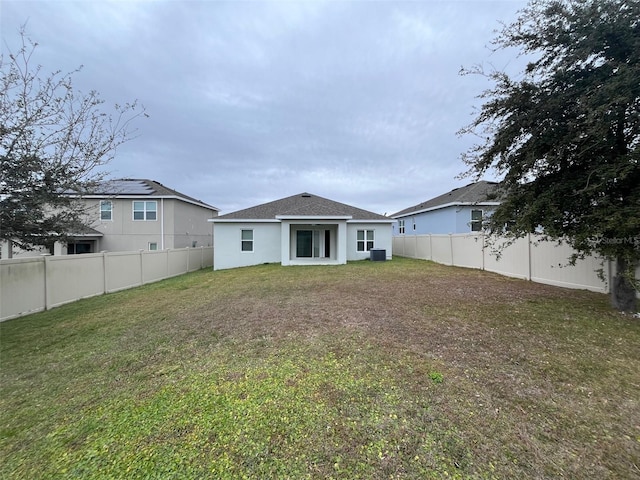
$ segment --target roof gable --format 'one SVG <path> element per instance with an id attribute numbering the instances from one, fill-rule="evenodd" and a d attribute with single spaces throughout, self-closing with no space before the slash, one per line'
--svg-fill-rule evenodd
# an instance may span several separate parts
<path id="1" fill-rule="evenodd" d="M 421 203 L 392 214 L 391 217 L 405 216 L 410 214 L 444 207 L 444 206 L 465 204 L 466 205 L 481 204 L 489 202 L 494 203 L 499 203 L 498 182 L 491 182 L 483 180 L 460 187 Z"/>
<path id="2" fill-rule="evenodd" d="M 220 216 L 215 219 L 267 220 L 282 216 L 313 217 L 334 217 L 338 216 L 349 217 L 355 220 L 392 220 L 388 217 L 381 215 L 305 192 L 278 200 L 259 205 Z"/>
<path id="3" fill-rule="evenodd" d="M 107 180 L 99 183 L 92 193 L 85 196 L 92 197 L 159 197 L 171 197 L 204 207 L 209 209 L 218 211 L 218 209 L 201 201 L 172 189 L 167 187 L 156 181 L 147 179 L 115 179 L 113 180 Z"/>

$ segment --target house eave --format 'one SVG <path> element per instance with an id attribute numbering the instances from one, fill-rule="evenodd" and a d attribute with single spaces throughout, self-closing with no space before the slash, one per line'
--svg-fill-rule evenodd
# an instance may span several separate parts
<path id="1" fill-rule="evenodd" d="M 69 238 L 99 238 L 104 237 L 104 234 L 100 233 L 82 233 L 80 234 L 74 233 L 66 235 Z"/>
<path id="2" fill-rule="evenodd" d="M 351 220 L 347 220 L 347 223 L 366 223 L 373 224 L 377 223 L 382 224 L 388 224 L 395 223 L 398 221 L 395 219 L 353 219 Z"/>
<path id="3" fill-rule="evenodd" d="M 428 208 L 405 213 L 400 215 L 393 215 L 392 218 L 397 219 L 437 210 L 451 207 L 462 206 L 499 206 L 501 202 L 451 202 L 453 203 L 444 204 Z"/>
<path id="4" fill-rule="evenodd" d="M 208 222 L 215 223 L 281 223 L 280 220 L 274 219 L 253 219 L 249 218 L 243 219 L 218 218 L 217 218 L 212 218 L 207 220 Z"/>
<path id="5" fill-rule="evenodd" d="M 344 220 L 348 221 L 354 218 L 350 215 L 344 215 L 328 216 L 320 215 L 322 216 L 306 215 L 276 215 L 275 218 L 279 220 L 308 220 L 312 221 L 333 220 Z"/>
<path id="6" fill-rule="evenodd" d="M 88 199 L 112 199 L 135 200 L 153 200 L 158 199 L 177 200 L 214 211 L 218 212 L 221 211 L 217 208 L 203 203 L 199 203 L 179 196 L 171 195 L 148 195 L 126 194 L 118 194 L 110 195 L 106 194 L 102 195 L 91 194 L 89 195 L 66 195 L 73 198 Z"/>

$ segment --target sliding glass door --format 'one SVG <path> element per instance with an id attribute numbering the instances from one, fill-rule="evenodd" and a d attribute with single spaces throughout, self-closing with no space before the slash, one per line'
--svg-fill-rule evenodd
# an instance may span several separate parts
<path id="1" fill-rule="evenodd" d="M 313 230 L 297 230 L 296 257 L 303 258 L 311 258 L 313 250 Z"/>
<path id="2" fill-rule="evenodd" d="M 297 230 L 296 235 L 296 258 L 313 258 L 330 257 L 330 230 L 323 230 L 315 229 L 313 230 Z"/>

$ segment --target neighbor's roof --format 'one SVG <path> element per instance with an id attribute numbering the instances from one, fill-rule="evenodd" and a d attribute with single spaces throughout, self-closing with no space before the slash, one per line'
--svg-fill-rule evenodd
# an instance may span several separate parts
<path id="1" fill-rule="evenodd" d="M 212 221 L 225 220 L 274 220 L 278 217 L 348 217 L 355 220 L 393 221 L 389 217 L 371 212 L 305 192 L 278 200 L 241 210 L 217 217 Z"/>
<path id="2" fill-rule="evenodd" d="M 459 188 L 454 189 L 449 192 L 400 211 L 391 215 L 394 218 L 454 205 L 499 204 L 498 187 L 499 183 L 482 180 Z"/>
<path id="3" fill-rule="evenodd" d="M 101 182 L 97 187 L 92 194 L 84 195 L 87 197 L 117 197 L 146 197 L 175 198 L 213 210 L 219 211 L 219 209 L 194 198 L 167 187 L 156 181 L 145 179 L 114 179 Z"/>
<path id="4" fill-rule="evenodd" d="M 71 237 L 103 237 L 104 235 L 103 233 L 87 225 L 79 224 L 72 228 L 68 235 Z"/>

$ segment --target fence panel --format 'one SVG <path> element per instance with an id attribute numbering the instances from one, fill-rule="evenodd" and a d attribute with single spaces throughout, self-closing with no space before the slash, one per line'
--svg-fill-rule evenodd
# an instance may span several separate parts
<path id="1" fill-rule="evenodd" d="M 203 260 L 202 249 L 188 249 L 187 253 L 188 257 L 188 271 L 190 272 L 198 270 L 203 268 Z"/>
<path id="2" fill-rule="evenodd" d="M 431 260 L 432 258 L 431 240 L 430 236 L 426 235 L 420 235 L 415 237 L 416 246 L 415 247 L 417 258 Z"/>
<path id="3" fill-rule="evenodd" d="M 531 259 L 531 280 L 536 282 L 576 289 L 586 289 L 606 293 L 608 289 L 607 282 L 598 276 L 598 270 L 602 272 L 604 278 L 608 278 L 608 262 L 596 257 L 587 257 L 582 260 L 577 260 L 575 265 L 568 265 L 568 259 L 575 251 L 569 246 L 565 244 L 558 245 L 554 242 L 541 241 L 537 238 L 532 238 Z"/>
<path id="4" fill-rule="evenodd" d="M 404 240 L 404 247 L 405 255 L 414 258 L 419 258 L 417 257 L 416 246 L 416 238 L 415 236 L 413 237 L 405 237 Z"/>
<path id="5" fill-rule="evenodd" d="M 80 256 L 76 255 L 68 256 L 44 256 L 46 267 L 46 307 L 51 308 L 75 301 L 81 298 L 85 298 L 105 293 L 104 292 L 103 254 L 87 254 Z"/>
<path id="6" fill-rule="evenodd" d="M 168 277 L 168 250 L 161 250 L 157 251 L 147 251 L 141 252 L 142 270 L 143 275 L 142 280 L 143 284 L 154 282 Z"/>
<path id="7" fill-rule="evenodd" d="M 405 256 L 404 251 L 404 237 L 402 236 L 393 236 L 392 239 L 392 250 L 394 255 Z"/>
<path id="8" fill-rule="evenodd" d="M 457 234 L 459 235 L 407 235 L 394 237 L 394 255 L 428 259 L 442 264 L 482 269 L 504 275 L 567 288 L 582 289 L 605 293 L 609 292 L 611 275 L 614 269 L 611 263 L 598 257 L 588 257 L 582 260 L 578 260 L 575 266 L 568 265 L 568 260 L 575 251 L 569 246 L 541 240 L 539 236 L 517 239 L 507 246 L 506 239 L 494 239 L 488 240 L 482 235 Z M 640 266 L 636 273 L 636 278 L 640 278 Z M 599 277 L 599 272 L 603 273 L 603 278 Z"/>
<path id="9" fill-rule="evenodd" d="M 463 267 L 482 269 L 484 265 L 483 258 L 484 237 L 480 234 L 475 234 L 471 235 L 465 234 L 460 235 L 451 235 L 452 257 L 452 264 Z"/>
<path id="10" fill-rule="evenodd" d="M 453 261 L 451 245 L 451 235 L 431 235 L 431 259 L 436 262 L 448 265 L 453 265 Z"/>
<path id="11" fill-rule="evenodd" d="M 200 247 L 148 252 L 106 252 L 99 254 L 89 254 L 65 256 L 47 256 L 0 260 L 0 321 L 18 317 L 44 310 L 83 298 L 130 288 L 213 265 L 213 247 Z"/>
<path id="12" fill-rule="evenodd" d="M 109 293 L 142 285 L 142 257 L 140 252 L 110 252 L 105 254 L 106 276 L 106 292 Z"/>
<path id="13" fill-rule="evenodd" d="M 529 280 L 531 280 L 529 260 L 529 238 L 518 238 L 510 245 L 506 246 L 506 240 L 491 239 L 489 242 L 485 241 L 484 260 L 484 269 L 489 271 L 507 276 Z"/>
<path id="14" fill-rule="evenodd" d="M 3 260 L 0 264 L 0 321 L 45 310 L 46 293 L 45 282 L 45 264 L 44 257 L 28 257 L 24 258 Z"/>
<path id="15" fill-rule="evenodd" d="M 189 256 L 188 248 L 183 249 L 178 249 L 169 251 L 168 266 L 168 277 L 179 275 L 187 272 Z"/>

